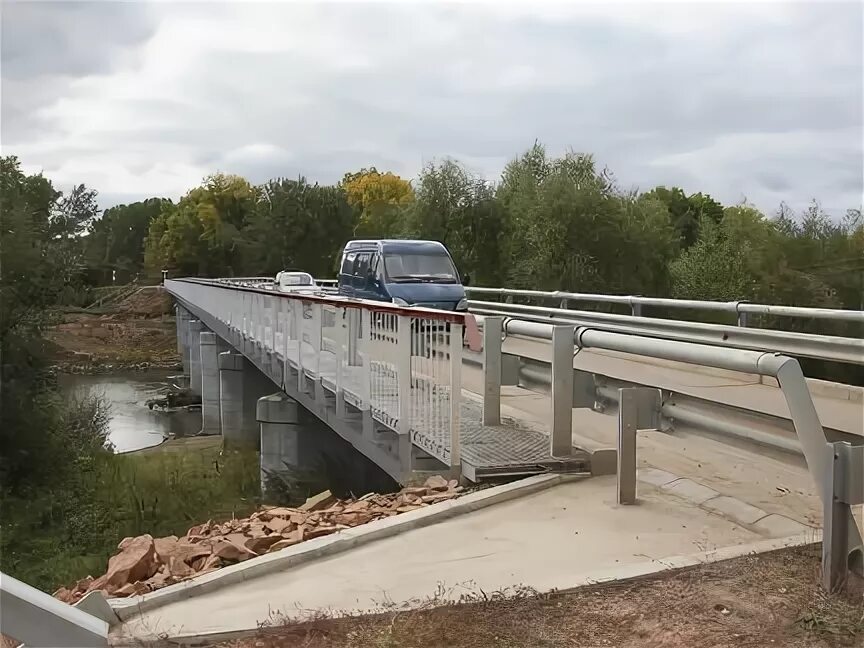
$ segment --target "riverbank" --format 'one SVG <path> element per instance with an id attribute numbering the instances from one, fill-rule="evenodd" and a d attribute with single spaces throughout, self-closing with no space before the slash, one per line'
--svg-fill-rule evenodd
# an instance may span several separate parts
<path id="1" fill-rule="evenodd" d="M 161 368 L 174 370 L 182 368 L 176 346 L 176 326 L 170 297 L 158 287 L 140 289 L 116 304 L 102 305 L 90 311 L 82 309 L 75 312 L 57 313 L 59 322 L 45 332 L 45 339 L 51 344 L 52 357 L 58 370 L 66 373 L 87 374 L 106 373 L 123 369 L 138 370 Z"/>

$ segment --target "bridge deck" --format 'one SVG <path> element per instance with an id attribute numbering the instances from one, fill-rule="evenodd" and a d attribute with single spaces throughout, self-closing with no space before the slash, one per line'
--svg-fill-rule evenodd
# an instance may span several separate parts
<path id="1" fill-rule="evenodd" d="M 589 453 L 577 448 L 566 458 L 551 457 L 549 436 L 508 419 L 502 419 L 502 424 L 496 426 L 482 425 L 482 406 L 460 394 L 462 473 L 472 481 L 490 477 L 535 474 L 551 470 L 573 472 L 586 472 L 590 470 Z M 396 429 L 398 422 L 398 401 L 395 377 L 382 365 L 373 362 L 371 370 L 375 376 L 376 394 L 371 398 L 373 418 L 390 429 Z M 417 401 L 412 418 L 411 436 L 417 446 L 430 448 L 440 448 L 446 445 L 442 428 L 436 425 L 434 410 L 430 415 L 427 401 L 422 408 Z M 302 364 L 305 374 L 314 380 L 320 378 L 323 388 L 335 394 L 336 356 L 331 353 L 316 354 L 310 345 L 303 344 Z M 363 401 L 361 373 L 362 367 L 343 366 L 343 387 L 346 401 L 355 405 Z M 441 413 L 439 420 L 445 420 L 444 413 L 450 406 L 450 392 L 440 389 L 429 395 Z M 287 347 L 288 361 L 292 368 L 297 369 L 297 342 L 289 341 Z"/>

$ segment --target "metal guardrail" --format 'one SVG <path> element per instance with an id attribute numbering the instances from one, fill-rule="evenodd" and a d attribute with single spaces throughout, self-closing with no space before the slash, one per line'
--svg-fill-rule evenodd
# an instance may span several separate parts
<path id="1" fill-rule="evenodd" d="M 469 309 L 474 313 L 485 316 L 498 316 L 536 322 L 571 323 L 578 326 L 588 326 L 611 332 L 630 334 L 726 347 L 779 352 L 794 356 L 864 365 L 864 339 L 841 337 L 704 323 L 687 321 L 555 308 L 496 302 L 469 301 Z"/>
<path id="2" fill-rule="evenodd" d="M 505 298 L 517 296 L 545 299 L 558 299 L 563 309 L 567 307 L 569 301 L 576 301 L 630 306 L 632 315 L 640 316 L 642 307 L 656 307 L 698 310 L 735 314 L 738 318 L 738 326 L 744 327 L 748 326 L 748 315 L 768 315 L 780 317 L 792 317 L 858 323 L 864 333 L 864 311 L 854 310 L 800 307 L 751 303 L 746 301 L 717 302 L 713 301 L 647 297 L 631 295 L 612 295 L 555 291 L 522 290 L 502 288 L 466 287 L 466 294 L 495 295 Z"/>
<path id="3" fill-rule="evenodd" d="M 82 610 L 67 604 L 6 574 L 0 573 L 0 613 L 2 617 L 1 633 L 22 643 L 29 648 L 55 648 L 59 646 L 71 648 L 94 648 L 108 645 L 109 623 Z"/>

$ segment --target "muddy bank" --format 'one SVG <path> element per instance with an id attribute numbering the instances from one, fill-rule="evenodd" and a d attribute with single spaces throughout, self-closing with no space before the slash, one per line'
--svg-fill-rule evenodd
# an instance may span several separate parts
<path id="1" fill-rule="evenodd" d="M 176 329 L 171 299 L 160 289 L 142 289 L 116 304 L 99 306 L 99 312 L 83 312 L 67 313 L 61 316 L 62 321 L 47 331 L 45 337 L 53 346 L 53 358 L 58 369 L 66 373 L 93 374 L 112 372 L 118 370 L 177 369 L 181 366 L 176 347 Z"/>

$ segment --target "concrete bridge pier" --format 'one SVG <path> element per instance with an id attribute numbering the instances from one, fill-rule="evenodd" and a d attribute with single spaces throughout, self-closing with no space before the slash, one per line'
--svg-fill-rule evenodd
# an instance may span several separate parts
<path id="1" fill-rule="evenodd" d="M 192 393 L 201 396 L 202 394 L 202 379 L 201 366 L 200 343 L 200 335 L 204 327 L 203 323 L 199 320 L 193 319 L 188 321 L 187 338 L 187 346 L 189 354 L 189 365 L 190 389 Z"/>
<path id="2" fill-rule="evenodd" d="M 301 466 L 301 428 L 298 402 L 281 392 L 258 399 L 256 417 L 260 427 L 260 479 L 262 493 L 266 494 L 271 487 L 270 481 L 278 474 L 285 473 L 288 468 Z"/>
<path id="3" fill-rule="evenodd" d="M 188 339 L 189 335 L 189 321 L 193 318 L 188 310 L 177 304 L 175 321 L 176 319 L 177 337 L 177 347 L 182 363 L 184 375 L 189 376 L 190 372 L 190 347 Z"/>
<path id="4" fill-rule="evenodd" d="M 213 332 L 207 331 L 202 331 L 199 336 L 200 350 L 202 411 L 202 435 L 221 435 L 221 410 L 219 357 L 221 352 L 227 350 L 227 344 Z"/>
<path id="5" fill-rule="evenodd" d="M 219 367 L 221 432 L 226 445 L 233 446 L 241 445 L 257 447 L 260 441 L 259 426 L 256 416 L 257 402 L 259 398 L 272 392 L 274 387 L 241 353 L 232 349 L 220 353 L 218 360 Z"/>

